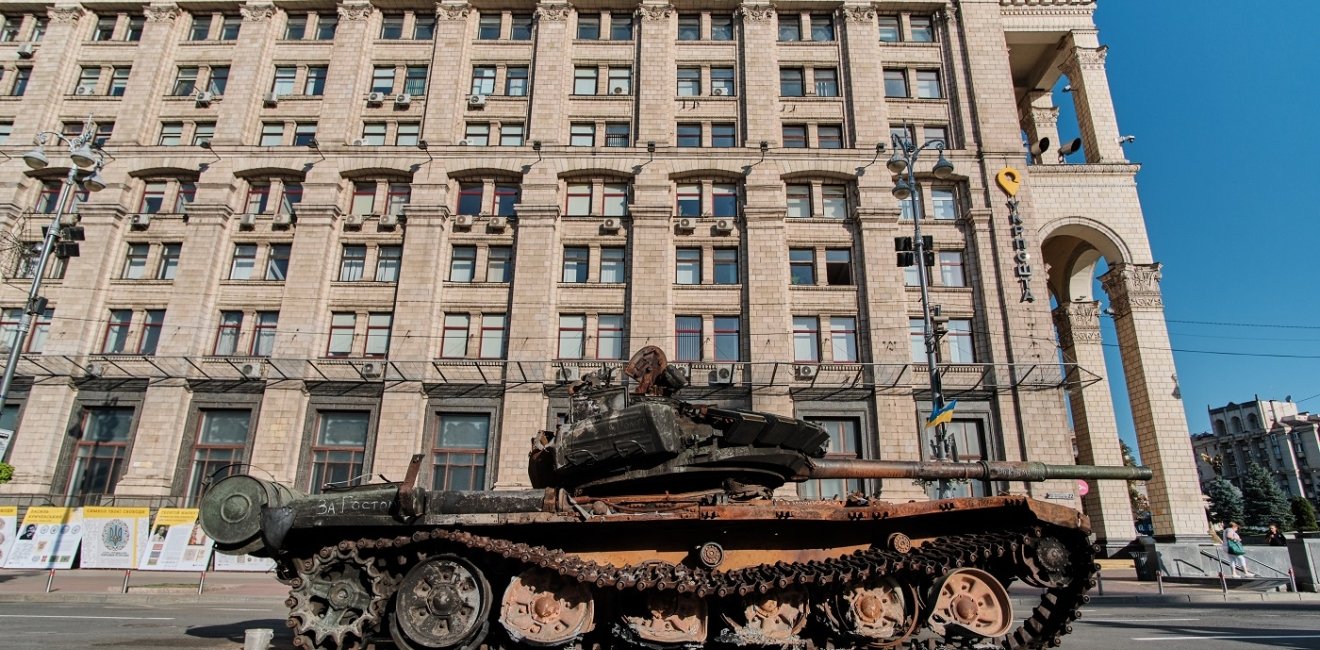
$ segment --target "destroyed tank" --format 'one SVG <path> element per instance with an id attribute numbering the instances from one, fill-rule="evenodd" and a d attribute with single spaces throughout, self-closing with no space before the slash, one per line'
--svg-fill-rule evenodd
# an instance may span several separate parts
<path id="1" fill-rule="evenodd" d="M 626 366 L 631 392 L 602 370 L 570 386 L 572 412 L 564 425 L 536 436 L 528 462 L 532 490 L 432 491 L 415 486 L 422 456 L 414 456 L 405 481 L 325 489 L 315 496 L 251 475 L 232 475 L 212 485 L 201 505 L 201 522 L 219 552 L 275 558 L 277 576 L 290 586 L 288 624 L 300 649 L 395 648 L 402 650 L 610 649 L 979 647 L 1040 648 L 1057 646 L 1078 615 L 1098 574 L 1087 517 L 1072 508 L 1019 495 L 892 502 L 858 493 L 807 501 L 776 493 L 785 484 L 822 478 L 1013 481 L 1062 479 L 1147 480 L 1146 468 L 1049 465 L 1032 462 L 912 462 L 826 459 L 827 432 L 815 424 L 775 414 L 692 404 L 674 396 L 686 382 L 654 347 L 642 349 Z M 1038 607 L 1016 618 L 1006 586 L 1018 580 L 1044 590 Z"/>

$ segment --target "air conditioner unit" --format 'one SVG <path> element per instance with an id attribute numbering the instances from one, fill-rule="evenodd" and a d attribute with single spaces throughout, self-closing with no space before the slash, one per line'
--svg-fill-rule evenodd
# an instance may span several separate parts
<path id="1" fill-rule="evenodd" d="M 246 379 L 259 379 L 263 378 L 264 372 L 264 366 L 260 364 L 249 363 L 243 365 L 239 368 L 241 376 Z"/>
<path id="2" fill-rule="evenodd" d="M 474 215 L 456 215 L 454 222 L 456 227 L 463 228 L 471 228 L 474 223 Z"/>
<path id="3" fill-rule="evenodd" d="M 725 89 L 721 88 L 716 88 L 712 89 L 712 96 L 721 96 L 725 95 Z"/>
<path id="4" fill-rule="evenodd" d="M 468 106 L 480 108 L 485 106 L 487 102 L 487 96 L 480 94 L 473 94 L 468 96 Z"/>
<path id="5" fill-rule="evenodd" d="M 688 217 L 678 219 L 675 227 L 681 232 L 691 232 L 695 230 L 696 226 L 696 219 Z"/>
<path id="6" fill-rule="evenodd" d="M 508 221 L 506 217 L 500 216 L 493 216 L 488 219 L 487 226 L 488 230 L 495 231 L 502 231 L 507 227 Z"/>
<path id="7" fill-rule="evenodd" d="M 691 381 L 691 374 L 692 372 L 691 365 L 686 363 L 670 363 L 667 367 L 674 369 L 675 372 L 682 376 L 683 380 Z"/>
<path id="8" fill-rule="evenodd" d="M 456 143 L 460 146 L 467 146 L 470 144 L 469 140 L 465 139 L 461 139 Z"/>
<path id="9" fill-rule="evenodd" d="M 366 143 L 365 139 L 359 138 L 351 141 L 352 146 L 364 146 Z"/>
<path id="10" fill-rule="evenodd" d="M 363 377 L 368 379 L 379 378 L 382 376 L 384 368 L 383 369 L 383 364 L 374 362 L 361 363 L 360 372 Z"/>
<path id="11" fill-rule="evenodd" d="M 722 233 L 730 233 L 733 229 L 733 219 L 729 218 L 719 218 L 714 225 L 714 231 Z"/>
<path id="12" fill-rule="evenodd" d="M 355 228 L 363 226 L 365 215 L 359 214 L 347 214 L 344 223 L 345 227 L 351 227 Z"/>
<path id="13" fill-rule="evenodd" d="M 89 96 L 95 94 L 95 89 L 91 87 L 81 86 L 75 87 L 75 95 L 82 96 Z"/>
<path id="14" fill-rule="evenodd" d="M 18 45 L 17 54 L 20 58 L 31 58 L 34 54 L 35 51 L 33 43 L 25 43 Z"/>
<path id="15" fill-rule="evenodd" d="M 624 95 L 626 92 L 625 88 L 621 87 L 615 87 L 611 89 L 611 95 Z"/>
<path id="16" fill-rule="evenodd" d="M 290 226 L 293 221 L 293 215 L 288 213 L 276 213 L 273 217 L 272 222 L 274 226 Z"/>
<path id="17" fill-rule="evenodd" d="M 794 368 L 794 376 L 798 379 L 811 379 L 815 378 L 818 372 L 818 366 L 812 365 L 796 365 Z"/>
<path id="18" fill-rule="evenodd" d="M 394 103 L 397 106 L 408 106 L 411 102 L 411 95 L 405 93 L 401 93 L 395 96 Z"/>
<path id="19" fill-rule="evenodd" d="M 378 105 L 384 102 L 385 94 L 381 92 L 372 92 L 367 95 L 367 103 L 370 105 Z"/>
<path id="20" fill-rule="evenodd" d="M 151 218 L 151 214 L 136 214 L 131 217 L 131 225 L 136 228 L 147 228 L 150 224 Z"/>
<path id="21" fill-rule="evenodd" d="M 396 213 L 387 213 L 379 216 L 378 221 L 379 226 L 387 228 L 393 228 L 397 226 L 399 222 L 399 215 Z"/>
<path id="22" fill-rule="evenodd" d="M 274 92 L 270 92 L 265 95 L 263 99 L 264 104 L 268 106 L 274 106 L 278 105 L 279 99 L 278 94 Z"/>
<path id="23" fill-rule="evenodd" d="M 200 107 L 205 107 L 210 105 L 214 98 L 213 93 L 208 91 L 200 91 L 195 96 L 195 104 Z"/>
<path id="24" fill-rule="evenodd" d="M 734 364 L 718 364 L 715 369 L 711 371 L 710 382 L 713 385 L 729 385 L 733 383 L 734 377 Z"/>
<path id="25" fill-rule="evenodd" d="M 252 228 L 255 224 L 257 216 L 255 213 L 245 213 L 240 216 L 240 226 L 247 228 Z"/>
<path id="26" fill-rule="evenodd" d="M 556 382 L 563 384 L 575 382 L 581 379 L 580 369 L 574 365 L 564 365 L 557 369 L 556 374 Z"/>
<path id="27" fill-rule="evenodd" d="M 615 232 L 619 231 L 622 226 L 622 219 L 615 217 L 605 218 L 602 224 L 602 228 L 604 231 Z"/>

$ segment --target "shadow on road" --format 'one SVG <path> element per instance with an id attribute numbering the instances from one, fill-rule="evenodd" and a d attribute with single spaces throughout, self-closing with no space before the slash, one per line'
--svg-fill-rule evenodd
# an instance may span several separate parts
<path id="1" fill-rule="evenodd" d="M 268 628 L 273 630 L 277 647 L 288 647 L 288 643 L 281 644 L 280 641 L 289 642 L 292 638 L 292 634 L 285 624 L 285 619 L 271 619 L 257 619 L 220 625 L 190 627 L 186 632 L 187 636 L 205 639 L 225 639 L 239 643 L 243 642 L 246 630 L 252 628 Z"/>

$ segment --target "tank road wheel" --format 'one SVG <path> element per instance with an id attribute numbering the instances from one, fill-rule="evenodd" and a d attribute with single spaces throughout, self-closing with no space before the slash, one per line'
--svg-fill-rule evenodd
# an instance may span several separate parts
<path id="1" fill-rule="evenodd" d="M 499 621 L 514 640 L 537 646 L 554 646 L 568 643 L 594 628 L 594 602 L 590 590 L 581 583 L 570 581 L 555 573 L 541 569 L 530 569 L 513 578 L 504 593 Z"/>
<path id="2" fill-rule="evenodd" d="M 994 576 L 982 570 L 969 568 L 953 570 L 935 583 L 928 600 L 934 603 L 927 625 L 936 633 L 943 636 L 967 632 L 982 637 L 996 637 L 1005 634 L 1013 623 L 1012 605 L 1006 590 Z"/>
<path id="3" fill-rule="evenodd" d="M 491 587 L 482 572 L 472 564 L 458 556 L 442 555 L 428 559 L 413 567 L 404 577 L 397 592 L 394 616 L 390 627 L 391 635 L 400 649 L 469 649 L 475 647 L 484 637 L 489 625 L 488 618 L 492 603 Z"/>
<path id="4" fill-rule="evenodd" d="M 878 648 L 890 647 L 903 643 L 916 628 L 916 598 L 894 579 L 887 577 L 868 581 L 852 587 L 822 604 L 820 608 L 826 623 L 836 632 L 867 647 Z"/>
<path id="5" fill-rule="evenodd" d="M 707 611 L 705 602 L 693 594 L 670 591 L 647 591 L 623 616 L 625 624 L 641 644 L 651 647 L 704 645 L 707 637 Z"/>
<path id="6" fill-rule="evenodd" d="M 1056 537 L 1027 537 L 1025 541 L 1019 548 L 1019 559 L 1022 569 L 1024 581 L 1031 585 L 1044 588 L 1065 587 L 1070 583 L 1072 557 L 1066 545 Z"/>
<path id="7" fill-rule="evenodd" d="M 321 554 L 299 561 L 298 572 L 289 600 L 290 612 L 288 623 L 295 635 L 294 644 L 303 648 L 357 648 L 367 634 L 379 621 L 380 606 L 373 601 L 382 599 L 373 596 L 373 579 L 368 570 L 351 552 L 323 550 Z"/>
<path id="8" fill-rule="evenodd" d="M 738 644 L 760 644 L 781 645 L 796 640 L 798 633 L 806 626 L 809 609 L 807 593 L 799 587 L 773 590 L 763 595 L 754 593 L 740 602 L 744 605 L 740 616 L 736 610 L 724 615 L 724 619 L 729 625 L 734 639 L 720 639 Z"/>

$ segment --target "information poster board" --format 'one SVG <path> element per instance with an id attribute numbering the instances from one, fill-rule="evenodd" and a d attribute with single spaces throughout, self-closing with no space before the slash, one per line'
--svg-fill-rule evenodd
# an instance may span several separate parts
<path id="1" fill-rule="evenodd" d="M 0 506 L 0 567 L 4 566 L 8 559 L 10 554 L 10 550 L 15 540 L 17 527 L 17 506 Z"/>
<path id="2" fill-rule="evenodd" d="M 133 569 L 146 543 L 151 511 L 145 507 L 84 507 L 83 512 L 85 532 L 81 554 L 81 568 Z"/>
<path id="3" fill-rule="evenodd" d="M 228 555 L 216 552 L 214 559 L 214 571 L 232 571 L 265 572 L 273 571 L 276 565 L 275 561 L 270 558 L 261 558 L 248 555 Z"/>
<path id="4" fill-rule="evenodd" d="M 212 540 L 206 536 L 197 520 L 199 512 L 197 508 L 162 508 L 157 511 L 138 568 L 142 570 L 203 571 L 207 569 L 212 549 Z"/>
<path id="5" fill-rule="evenodd" d="M 5 568 L 40 569 L 66 569 L 71 568 L 83 536 L 84 529 L 81 509 L 43 506 L 29 508 L 17 530 L 18 535 L 11 549 Z"/>

